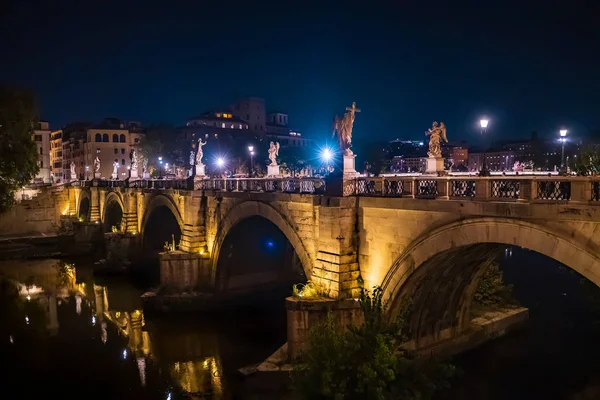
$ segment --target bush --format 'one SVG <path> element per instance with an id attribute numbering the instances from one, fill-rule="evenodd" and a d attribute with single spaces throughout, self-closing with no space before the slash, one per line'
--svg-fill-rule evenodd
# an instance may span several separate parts
<path id="1" fill-rule="evenodd" d="M 299 392 L 307 399 L 374 399 L 378 400 L 393 399 L 428 399 L 441 387 L 447 386 L 448 379 L 454 374 L 455 368 L 447 363 L 443 365 L 431 362 L 417 362 L 401 346 L 407 341 L 406 321 L 412 305 L 408 300 L 395 321 L 388 321 L 380 287 L 375 289 L 372 294 L 362 288 L 359 300 L 360 307 L 364 314 L 364 323 L 357 327 L 350 327 L 346 330 L 340 329 L 329 315 L 325 323 L 314 328 L 309 332 L 308 350 L 301 355 L 294 368 L 292 375 Z"/>
<path id="2" fill-rule="evenodd" d="M 484 266 L 485 269 L 476 289 L 474 297 L 474 300 L 477 305 L 485 307 L 502 307 L 515 304 L 515 302 L 512 291 L 513 289 L 512 285 L 505 285 L 503 278 L 503 273 L 496 262 L 490 262 L 488 266 Z"/>

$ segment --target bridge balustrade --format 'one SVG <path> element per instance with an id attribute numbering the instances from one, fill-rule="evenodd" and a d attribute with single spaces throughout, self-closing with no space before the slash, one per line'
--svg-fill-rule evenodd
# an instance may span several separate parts
<path id="1" fill-rule="evenodd" d="M 456 176 L 430 177 L 422 175 L 418 176 L 380 177 L 361 177 L 346 182 L 344 186 L 344 196 L 366 196 L 403 197 L 425 199 L 464 199 L 498 201 L 558 202 L 574 201 L 585 202 L 600 202 L 600 177 L 556 177 L 524 176 L 494 177 Z"/>
<path id="2" fill-rule="evenodd" d="M 223 179 L 208 179 L 195 182 L 194 190 L 211 190 L 233 192 L 272 192 L 293 193 L 320 194 L 324 193 L 325 187 L 325 181 L 320 178 L 227 178 Z"/>

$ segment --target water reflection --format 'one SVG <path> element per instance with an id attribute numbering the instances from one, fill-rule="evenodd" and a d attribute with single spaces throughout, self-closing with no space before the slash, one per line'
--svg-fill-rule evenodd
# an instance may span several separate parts
<path id="1" fill-rule="evenodd" d="M 225 399 L 225 379 L 220 351 L 218 330 L 210 325 L 198 326 L 198 321 L 170 321 L 153 320 L 148 323 L 141 308 L 140 296 L 143 291 L 122 282 L 103 281 L 94 278 L 90 270 L 57 260 L 39 260 L 34 262 L 0 262 L 0 276 L 17 285 L 21 301 L 38 306 L 43 312 L 43 318 L 26 315 L 26 322 L 39 323 L 44 320 L 46 332 L 57 339 L 58 352 L 69 362 L 69 358 L 76 359 L 75 351 L 90 351 L 89 357 L 93 357 L 96 347 L 102 346 L 97 350 L 105 354 L 90 358 L 91 366 L 97 360 L 102 373 L 121 374 L 121 379 L 125 378 L 138 398 L 204 398 Z M 60 380 L 48 377 L 49 384 L 59 385 Z M 62 345 L 70 340 L 75 341 L 72 348 Z M 20 341 L 20 337 L 10 334 L 10 341 Z M 37 340 L 45 346 L 51 346 L 40 336 Z M 263 354 L 268 355 L 273 350 L 267 349 Z M 34 359 L 43 355 L 31 355 Z M 238 368 L 244 365 L 234 365 Z"/>

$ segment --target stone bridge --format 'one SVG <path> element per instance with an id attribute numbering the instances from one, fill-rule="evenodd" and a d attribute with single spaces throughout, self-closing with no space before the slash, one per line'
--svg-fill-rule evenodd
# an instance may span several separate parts
<path id="1" fill-rule="evenodd" d="M 205 180 L 191 191 L 184 185 L 146 182 L 135 187 L 82 185 L 69 188 L 70 210 L 94 223 L 109 223 L 111 204 L 117 204 L 122 212 L 122 231 L 143 238 L 147 235 L 147 222 L 158 208 L 166 208 L 172 213 L 181 231 L 180 251 L 173 254 L 187 260 L 161 271 L 163 283 L 176 282 L 184 275 L 186 284 L 200 282 L 219 290 L 225 289 L 218 261 L 224 239 L 237 224 L 250 217 L 262 217 L 278 227 L 296 252 L 307 278 L 326 287 L 330 297 L 339 299 L 356 297 L 360 287 L 381 286 L 390 302 L 392 315 L 398 311 L 405 296 L 413 299 L 414 307 L 410 321 L 411 334 L 419 347 L 456 335 L 468 328 L 473 293 L 485 259 L 510 245 L 520 246 L 553 258 L 600 286 L 600 179 L 578 177 L 439 177 L 413 176 L 386 178 L 361 178 L 337 182 L 313 180 Z"/>

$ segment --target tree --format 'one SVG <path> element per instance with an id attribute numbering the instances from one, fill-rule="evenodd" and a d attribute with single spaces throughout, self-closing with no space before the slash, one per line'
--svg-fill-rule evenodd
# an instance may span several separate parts
<path id="1" fill-rule="evenodd" d="M 4 212 L 14 204 L 14 195 L 15 191 L 27 184 L 34 178 L 39 169 L 37 151 L 32 135 L 37 118 L 37 111 L 33 93 L 23 89 L 0 84 L 0 212 Z"/>
<path id="2" fill-rule="evenodd" d="M 506 285 L 503 278 L 503 273 L 498 264 L 492 257 L 484 262 L 488 264 L 482 267 L 484 271 L 478 283 L 474 296 L 474 300 L 475 304 L 484 307 L 503 307 L 515 303 L 512 292 L 512 285 Z"/>
<path id="3" fill-rule="evenodd" d="M 579 175 L 587 176 L 592 175 L 597 175 L 600 170 L 600 150 L 597 145 L 588 145 L 575 157 L 571 158 L 569 163 L 570 168 Z"/>
<path id="4" fill-rule="evenodd" d="M 381 288 L 375 288 L 372 294 L 362 288 L 359 303 L 364 316 L 364 323 L 356 327 L 350 327 L 345 331 L 335 324 L 330 315 L 324 324 L 311 329 L 307 351 L 303 353 L 294 368 L 293 377 L 298 389 L 306 399 L 374 399 L 379 400 L 394 399 L 421 400 L 430 399 L 439 388 L 448 385 L 448 379 L 455 373 L 455 368 L 448 364 L 415 360 L 402 346 L 407 340 L 407 320 L 412 308 L 410 301 L 404 301 L 405 306 L 394 321 L 388 321 L 386 307 L 382 299 L 383 293 Z"/>

